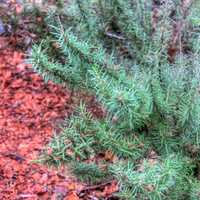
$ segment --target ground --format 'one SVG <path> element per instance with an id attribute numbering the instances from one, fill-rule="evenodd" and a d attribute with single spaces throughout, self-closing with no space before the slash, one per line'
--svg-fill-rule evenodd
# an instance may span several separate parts
<path id="1" fill-rule="evenodd" d="M 117 191 L 118 187 L 116 181 L 111 180 L 110 182 L 89 186 L 82 183 L 77 179 L 73 177 L 65 165 L 58 168 L 48 166 L 43 163 L 39 162 L 40 156 L 49 143 L 55 132 L 59 134 L 59 126 L 65 118 L 69 118 L 74 109 L 81 99 L 85 101 L 88 109 L 95 117 L 101 118 L 105 115 L 105 111 L 96 102 L 96 98 L 85 93 L 76 92 L 72 94 L 70 90 L 55 84 L 50 81 L 47 83 L 37 74 L 33 70 L 31 65 L 26 63 L 28 56 L 24 52 L 31 50 L 32 41 L 38 36 L 26 30 L 26 26 L 23 22 L 27 20 L 23 18 L 19 23 L 23 23 L 13 32 L 0 36 L 0 200 L 36 200 L 40 199 L 44 200 L 48 199 L 57 200 L 100 199 L 112 199 L 112 193 Z M 15 15 L 19 17 L 22 11 L 22 5 L 17 1 L 14 0 L 10 1 L 1 1 L 0 19 L 6 15 L 11 16 Z"/>
<path id="2" fill-rule="evenodd" d="M 95 117 L 103 117 L 104 113 L 100 106 L 97 105 L 94 97 L 81 93 L 72 93 L 67 89 L 55 84 L 51 82 L 45 83 L 43 79 L 37 74 L 33 70 L 30 64 L 27 64 L 27 57 L 22 51 L 18 50 L 9 43 L 10 38 L 4 38 L 0 37 L 0 52 L 0 200 L 7 200 L 25 200 L 49 199 L 62 200 L 95 199 L 92 197 L 109 197 L 116 189 L 116 182 L 110 182 L 92 186 L 88 186 L 81 183 L 70 174 L 66 167 L 50 168 L 39 162 L 40 155 L 45 148 L 55 132 L 59 132 L 59 126 L 65 118 L 70 116 L 80 99 L 84 99 L 87 105 L 88 110 L 92 112 Z"/>
<path id="3" fill-rule="evenodd" d="M 36 160 L 38 153 L 42 151 L 52 136 L 53 131 L 60 120 L 69 115 L 72 111 L 72 106 L 69 92 L 63 88 L 50 82 L 47 85 L 42 78 L 33 72 L 30 66 L 24 63 L 24 54 L 11 48 L 7 48 L 0 51 L 0 144 L 0 199 L 50 199 L 58 199 L 58 196 L 62 197 L 69 196 L 70 192 L 76 191 L 77 187 L 80 189 L 80 185 L 76 183 L 61 171 L 51 170 L 44 166 L 34 163 L 33 160 Z M 75 199 L 76 195 L 73 195 Z"/>

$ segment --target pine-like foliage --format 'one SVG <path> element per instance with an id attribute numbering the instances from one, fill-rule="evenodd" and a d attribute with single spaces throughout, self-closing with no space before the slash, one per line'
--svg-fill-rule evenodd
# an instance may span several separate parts
<path id="1" fill-rule="evenodd" d="M 123 0 L 72 0 L 59 13 L 51 11 L 46 19 L 51 34 L 38 45 L 33 46 L 31 61 L 36 71 L 40 73 L 45 79 L 68 85 L 73 89 L 84 89 L 96 96 L 98 100 L 106 110 L 107 116 L 103 120 L 96 119 L 89 113 L 82 104 L 66 122 L 61 133 L 54 138 L 50 144 L 53 153 L 46 157 L 47 161 L 59 164 L 63 162 L 71 163 L 72 171 L 83 180 L 92 183 L 115 177 L 121 185 L 119 196 L 123 199 L 200 199 L 198 189 L 199 183 L 195 176 L 195 171 L 198 167 L 200 148 L 200 97 L 199 93 L 200 79 L 200 36 L 199 32 L 200 28 L 199 4 L 194 2 L 186 13 L 183 8 L 183 1 Z M 176 37 L 177 31 L 180 31 L 176 45 L 176 57 L 172 58 L 173 48 L 171 47 Z M 109 152 L 115 157 L 111 162 L 101 157 Z M 179 30 L 173 31 L 178 23 L 182 24 Z M 151 158 L 151 152 L 156 153 L 156 158 Z"/>
<path id="2" fill-rule="evenodd" d="M 187 197 L 187 192 L 189 191 L 188 184 L 187 176 L 188 176 L 190 172 L 189 163 L 181 157 L 171 155 L 160 161 L 153 159 L 145 160 L 138 166 L 134 166 L 134 163 L 129 163 L 124 166 L 123 164 L 119 164 L 115 166 L 112 166 L 111 170 L 116 178 L 120 180 L 121 186 L 121 194 L 120 194 L 123 199 L 180 199 L 181 196 Z M 166 194 L 170 194 L 169 197 L 165 196 Z"/>

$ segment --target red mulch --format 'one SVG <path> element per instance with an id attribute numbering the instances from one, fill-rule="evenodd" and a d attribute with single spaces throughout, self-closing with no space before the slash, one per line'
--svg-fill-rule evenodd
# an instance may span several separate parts
<path id="1" fill-rule="evenodd" d="M 23 63 L 24 57 L 23 53 L 10 49 L 0 50 L 0 199 L 10 200 L 21 199 L 35 200 L 38 199 L 78 199 L 73 191 L 75 191 L 79 185 L 67 179 L 56 171 L 47 169 L 48 168 L 31 162 L 45 146 L 51 138 L 56 122 L 72 112 L 72 107 L 69 92 L 57 85 L 50 82 L 47 85 L 42 79 L 42 78 L 34 73 L 29 66 Z"/>

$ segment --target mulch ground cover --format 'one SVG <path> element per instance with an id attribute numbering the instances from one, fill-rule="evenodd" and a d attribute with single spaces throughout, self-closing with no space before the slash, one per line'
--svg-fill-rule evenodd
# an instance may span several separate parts
<path id="1" fill-rule="evenodd" d="M 105 111 L 97 103 L 95 98 L 87 94 L 74 92 L 72 97 L 72 92 L 61 86 L 55 84 L 50 81 L 47 83 L 37 74 L 33 70 L 30 65 L 25 62 L 26 58 L 25 54 L 11 45 L 8 38 L 0 37 L 0 67 L 0 200 L 70 200 L 89 199 L 94 200 L 103 199 L 112 199 L 112 193 L 116 191 L 117 183 L 113 181 L 106 183 L 101 183 L 98 185 L 88 186 L 81 183 L 71 175 L 68 169 L 64 166 L 57 168 L 49 167 L 37 162 L 41 153 L 46 147 L 48 143 L 52 138 L 55 131 L 59 131 L 59 126 L 65 118 L 70 116 L 77 104 L 83 99 L 86 103 L 88 110 L 92 113 L 94 117 L 101 118 L 105 115 Z"/>
<path id="2" fill-rule="evenodd" d="M 0 199 L 10 200 L 19 199 L 73 199 L 78 199 L 74 191 L 80 190 L 82 186 L 55 170 L 51 170 L 44 166 L 31 162 L 37 158 L 38 153 L 42 151 L 52 136 L 55 127 L 59 120 L 69 115 L 72 111 L 72 107 L 70 93 L 65 89 L 50 82 L 45 83 L 42 78 L 33 72 L 30 66 L 24 63 L 24 54 L 11 48 L 6 48 L 0 51 Z"/>

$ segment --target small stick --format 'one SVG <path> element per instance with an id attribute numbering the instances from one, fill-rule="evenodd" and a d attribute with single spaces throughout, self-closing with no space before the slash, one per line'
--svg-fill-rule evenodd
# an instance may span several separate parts
<path id="1" fill-rule="evenodd" d="M 114 181 L 112 180 L 110 181 L 108 181 L 97 185 L 91 186 L 86 187 L 82 189 L 79 193 L 79 195 L 82 191 L 83 192 L 90 190 L 94 190 L 102 187 L 112 183 Z"/>
<path id="2" fill-rule="evenodd" d="M 20 161 L 25 161 L 26 159 L 20 155 L 17 154 L 12 152 L 8 152 L 10 153 L 0 153 L 2 156 L 8 157 L 14 160 L 18 161 L 22 162 Z"/>

